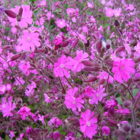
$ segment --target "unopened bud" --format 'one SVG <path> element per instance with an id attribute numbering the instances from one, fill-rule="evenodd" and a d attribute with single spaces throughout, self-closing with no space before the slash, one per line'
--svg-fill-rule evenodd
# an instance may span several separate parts
<path id="1" fill-rule="evenodd" d="M 118 27 L 120 26 L 120 24 L 118 20 L 115 20 L 114 25 Z"/>
<path id="2" fill-rule="evenodd" d="M 72 47 L 74 47 L 78 44 L 79 40 L 80 39 L 76 39 Z"/>
<path id="3" fill-rule="evenodd" d="M 23 9 L 24 8 L 20 7 L 17 17 L 17 21 L 21 21 L 23 10 Z"/>
<path id="4" fill-rule="evenodd" d="M 132 106 L 132 102 L 130 101 L 125 101 L 124 100 L 123 105 L 125 108 L 129 108 L 129 110 Z"/>
<path id="5" fill-rule="evenodd" d="M 136 63 L 140 62 L 140 57 L 139 57 L 135 59 L 134 62 Z"/>
<path id="6" fill-rule="evenodd" d="M 134 136 L 131 136 L 130 140 L 138 140 L 139 139 L 136 135 L 132 135 Z"/>
<path id="7" fill-rule="evenodd" d="M 108 118 L 107 117 L 107 121 L 108 121 L 110 125 L 115 126 L 117 126 L 117 122 L 115 120 Z"/>
<path id="8" fill-rule="evenodd" d="M 61 45 L 61 47 L 67 47 L 69 43 L 69 41 L 64 41 Z"/>
<path id="9" fill-rule="evenodd" d="M 95 77 L 92 77 L 87 80 L 85 81 L 88 82 L 93 82 L 97 80 L 99 78 Z"/>
<path id="10" fill-rule="evenodd" d="M 18 59 L 19 57 L 20 59 L 21 53 L 20 53 L 18 54 L 17 54 L 11 57 L 7 62 L 13 61 Z"/>
<path id="11" fill-rule="evenodd" d="M 99 71 L 101 69 L 98 67 L 93 67 L 87 66 L 82 70 L 87 71 Z"/>
<path id="12" fill-rule="evenodd" d="M 116 49 L 116 53 L 123 51 L 125 48 L 126 47 L 121 47 Z"/>
<path id="13" fill-rule="evenodd" d="M 101 123 L 102 126 L 106 126 L 107 124 L 108 123 L 104 120 L 102 120 Z"/>
<path id="14" fill-rule="evenodd" d="M 88 6 L 84 8 L 83 11 L 87 10 L 88 8 Z"/>
<path id="15" fill-rule="evenodd" d="M 4 11 L 7 15 L 8 16 L 12 18 L 16 18 L 17 14 L 16 16 L 16 13 L 11 10 L 6 10 Z"/>
<path id="16" fill-rule="evenodd" d="M 99 54 L 100 52 L 101 54 L 102 43 L 100 39 L 96 44 L 96 48 Z"/>
<path id="17" fill-rule="evenodd" d="M 86 66 L 94 66 L 94 63 L 90 61 L 86 60 L 82 60 L 84 61 L 80 61 Z"/>

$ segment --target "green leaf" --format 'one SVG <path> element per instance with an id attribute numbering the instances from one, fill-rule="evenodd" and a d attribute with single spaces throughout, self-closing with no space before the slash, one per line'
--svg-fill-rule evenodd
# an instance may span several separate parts
<path id="1" fill-rule="evenodd" d="M 88 15 L 92 15 L 92 12 L 87 12 Z"/>
<path id="2" fill-rule="evenodd" d="M 64 8 L 67 9 L 68 8 L 68 4 L 64 4 Z"/>
<path id="3" fill-rule="evenodd" d="M 118 97 L 116 98 L 119 104 L 122 104 L 122 98 L 120 97 Z"/>
<path id="4" fill-rule="evenodd" d="M 140 89 L 135 89 L 134 88 L 133 93 L 134 98 L 137 94 L 139 90 Z"/>
<path id="5" fill-rule="evenodd" d="M 65 127 L 60 126 L 58 129 L 59 133 L 62 135 L 66 135 L 66 133 L 64 129 L 63 128 Z"/>
<path id="6" fill-rule="evenodd" d="M 9 140 L 9 138 L 6 134 L 5 139 L 5 140 Z"/>

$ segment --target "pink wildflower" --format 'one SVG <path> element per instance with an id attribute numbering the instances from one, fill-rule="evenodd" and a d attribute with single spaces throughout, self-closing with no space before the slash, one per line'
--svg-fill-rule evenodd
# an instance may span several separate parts
<path id="1" fill-rule="evenodd" d="M 15 137 L 14 131 L 10 131 L 10 136 L 11 138 Z"/>
<path id="2" fill-rule="evenodd" d="M 85 52 L 77 50 L 77 52 L 76 50 L 77 56 L 73 59 L 75 60 L 72 60 L 74 65 L 73 68 L 75 72 L 79 72 L 86 66 L 81 62 L 84 60 L 88 60 L 87 56 L 88 58 L 88 54 Z"/>
<path id="3" fill-rule="evenodd" d="M 36 46 L 39 47 L 40 46 L 40 42 L 38 41 L 40 41 L 39 37 L 39 33 L 31 32 L 30 32 L 26 30 L 25 31 L 24 29 L 23 34 L 21 39 L 19 39 L 19 45 L 21 46 L 21 50 L 28 51 L 32 51 L 30 50 L 34 51 Z"/>
<path id="4" fill-rule="evenodd" d="M 98 78 L 102 80 L 103 79 L 105 79 L 107 81 L 108 79 L 108 83 L 113 83 L 113 77 L 108 74 L 107 72 L 103 71 L 101 72 L 99 72 L 99 74 Z M 109 75 L 109 79 L 108 77 Z"/>
<path id="5" fill-rule="evenodd" d="M 71 59 L 70 57 L 65 57 L 67 56 L 63 55 L 58 59 L 58 62 L 54 64 L 54 73 L 56 77 L 61 77 L 66 76 L 68 79 L 70 76 L 70 72 L 67 70 L 72 68 L 71 67 L 69 63 Z"/>
<path id="6" fill-rule="evenodd" d="M 102 130 L 103 135 L 104 135 L 108 136 L 110 133 L 110 131 L 109 127 L 105 126 L 104 127 L 103 125 Z"/>
<path id="7" fill-rule="evenodd" d="M 73 8 L 69 8 L 65 10 L 67 11 L 66 12 L 69 16 L 75 13 L 75 9 Z"/>
<path id="8" fill-rule="evenodd" d="M 116 17 L 120 16 L 121 12 L 121 9 L 114 9 L 113 12 L 115 17 Z"/>
<path id="9" fill-rule="evenodd" d="M 135 69 L 133 68 L 135 64 L 135 62 L 131 59 L 121 59 L 123 60 L 115 61 L 114 64 L 112 71 L 114 74 L 114 79 L 120 83 L 123 83 L 123 80 L 127 82 L 131 77 L 130 74 L 134 74 L 135 73 Z"/>
<path id="10" fill-rule="evenodd" d="M 64 19 L 58 19 L 57 17 L 56 24 L 59 28 L 63 28 L 67 25 L 66 24 Z"/>
<path id="11" fill-rule="evenodd" d="M 43 125 L 45 124 L 44 117 L 43 115 L 38 114 L 39 119 L 37 119 L 41 121 Z"/>
<path id="12" fill-rule="evenodd" d="M 25 120 L 26 116 L 31 112 L 31 109 L 27 107 L 23 106 L 25 107 L 20 108 L 20 110 L 18 112 L 19 116 L 20 114 L 22 118 L 22 120 Z"/>
<path id="13" fill-rule="evenodd" d="M 30 10 L 30 6 L 28 5 L 22 5 L 21 8 L 22 6 L 23 10 L 22 16 L 20 21 L 18 22 L 16 18 L 12 18 L 8 17 L 8 18 L 10 21 L 12 26 L 19 25 L 22 29 L 24 27 L 28 27 L 28 24 L 32 24 L 33 21 L 32 16 L 32 11 Z M 20 7 L 21 6 L 15 6 L 17 7 L 10 9 L 13 11 L 17 13 L 18 14 Z"/>
<path id="14" fill-rule="evenodd" d="M 60 119 L 56 117 L 53 117 L 48 123 L 49 126 L 53 126 L 53 125 L 58 128 L 61 124 L 62 126 L 62 123 Z"/>
<path id="15" fill-rule="evenodd" d="M 130 113 L 131 112 L 127 109 L 122 109 L 120 105 L 118 105 L 118 108 L 120 109 L 116 109 L 116 113 L 118 113 L 126 115 Z"/>
<path id="16" fill-rule="evenodd" d="M 46 94 L 44 94 L 45 100 L 46 103 L 50 103 L 51 101 L 50 97 Z"/>
<path id="17" fill-rule="evenodd" d="M 104 89 L 102 84 L 101 86 L 99 86 L 97 90 L 95 92 L 91 99 L 89 101 L 90 104 L 98 104 L 98 101 L 101 101 L 103 98 L 104 96 L 105 98 L 106 94 L 105 92 L 104 94 L 105 88 Z"/>
<path id="18" fill-rule="evenodd" d="M 67 91 L 67 95 L 65 97 L 65 102 L 64 102 L 66 106 L 68 109 L 72 109 L 73 112 L 75 112 L 78 107 L 78 111 L 80 112 L 82 110 L 80 109 L 85 107 L 81 104 L 84 104 L 84 100 L 82 100 L 82 97 L 84 96 L 77 97 L 77 98 L 74 96 L 75 94 L 78 90 L 78 89 L 76 86 L 74 89 L 70 89 Z"/>
<path id="19" fill-rule="evenodd" d="M 95 91 L 94 91 L 92 87 L 88 86 L 87 87 L 85 90 L 85 94 L 89 97 L 92 97 Z"/>
<path id="20" fill-rule="evenodd" d="M 87 110 L 83 113 L 82 112 L 81 117 L 79 121 L 80 123 L 80 129 L 84 134 L 85 138 L 87 135 L 87 137 L 92 138 L 92 136 L 93 136 L 97 133 L 96 128 L 97 130 L 97 123 L 96 125 L 97 121 L 97 118 L 93 117 L 94 113 L 94 112 L 91 113 L 89 109 Z"/>
<path id="21" fill-rule="evenodd" d="M 14 115 L 10 112 L 15 109 L 16 106 L 15 103 L 12 103 L 13 99 L 14 98 L 10 97 L 8 98 L 8 102 L 4 101 L 0 106 L 0 110 L 3 114 L 3 117 L 9 118 L 7 117 L 12 116 Z"/>
<path id="22" fill-rule="evenodd" d="M 87 2 L 87 6 L 92 9 L 93 7 L 93 3 L 90 3 L 88 0 Z"/>
<path id="23" fill-rule="evenodd" d="M 107 17 L 111 17 L 115 14 L 114 13 L 113 9 L 109 8 L 107 8 L 105 13 Z"/>

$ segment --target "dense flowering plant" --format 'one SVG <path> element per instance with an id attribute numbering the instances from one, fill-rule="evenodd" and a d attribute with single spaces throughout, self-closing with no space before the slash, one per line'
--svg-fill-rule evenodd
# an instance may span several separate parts
<path id="1" fill-rule="evenodd" d="M 139 0 L 131 0 L 127 1 L 123 0 L 61 0 L 0 0 L 0 140 L 94 140 L 138 140 L 140 136 L 140 43 L 140 4 Z"/>

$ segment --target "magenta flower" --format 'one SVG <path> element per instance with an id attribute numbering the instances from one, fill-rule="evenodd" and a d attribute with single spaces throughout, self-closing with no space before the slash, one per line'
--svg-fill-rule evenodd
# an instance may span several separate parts
<path id="1" fill-rule="evenodd" d="M 72 59 L 72 62 L 74 66 L 73 65 L 73 69 L 75 72 L 79 72 L 86 66 L 81 62 L 84 60 L 88 60 L 87 56 L 88 58 L 88 54 L 85 52 L 77 50 L 77 52 L 76 50 L 77 55 L 74 59 L 73 61 Z"/>
<path id="2" fill-rule="evenodd" d="M 3 117 L 9 118 L 7 117 L 12 116 L 14 115 L 10 112 L 15 109 L 16 106 L 15 103 L 11 103 L 13 102 L 13 98 L 11 97 L 9 97 L 8 100 L 8 102 L 4 101 L 0 106 L 0 112 L 4 113 L 3 114 Z"/>
<path id="3" fill-rule="evenodd" d="M 100 85 L 96 91 L 95 90 L 95 95 L 94 93 L 92 97 L 89 101 L 89 103 L 92 104 L 98 104 L 98 101 L 101 101 L 103 98 L 104 96 L 105 98 L 106 94 L 105 92 L 104 94 L 105 88 L 104 89 L 102 84 L 101 87 Z"/>
<path id="4" fill-rule="evenodd" d="M 108 83 L 113 83 L 113 77 L 108 74 L 107 72 L 103 71 L 101 72 L 99 72 L 99 74 L 98 78 L 102 80 L 103 79 L 105 79 L 107 81 L 108 79 Z M 109 75 L 109 80 L 108 78 Z"/>
<path id="5" fill-rule="evenodd" d="M 51 101 L 50 97 L 46 94 L 44 93 L 45 102 L 48 103 L 52 102 Z"/>
<path id="6" fill-rule="evenodd" d="M 109 8 L 107 8 L 105 13 L 107 17 L 111 17 L 115 14 L 114 13 L 113 9 Z"/>
<path id="7" fill-rule="evenodd" d="M 88 86 L 87 87 L 85 90 L 85 94 L 89 97 L 92 97 L 95 92 L 92 87 Z"/>
<path id="8" fill-rule="evenodd" d="M 80 123 L 80 129 L 84 134 L 85 138 L 87 135 L 88 138 L 92 138 L 92 136 L 93 136 L 97 133 L 96 128 L 97 130 L 97 123 L 96 125 L 97 121 L 97 118 L 93 117 L 94 113 L 94 112 L 91 113 L 89 109 L 87 110 L 83 113 L 82 112 L 81 117 L 79 121 Z"/>
<path id="9" fill-rule="evenodd" d="M 30 50 L 34 51 L 36 46 L 39 47 L 40 46 L 40 42 L 38 41 L 40 41 L 39 37 L 39 33 L 33 32 L 29 32 L 28 30 L 24 30 L 23 33 L 23 35 L 21 39 L 19 39 L 19 45 L 21 46 L 21 50 L 28 51 L 32 51 Z"/>
<path id="10" fill-rule="evenodd" d="M 62 126 L 62 121 L 58 118 L 57 117 L 53 117 L 48 123 L 48 125 L 52 127 L 53 125 L 58 128 L 61 124 Z"/>
<path id="11" fill-rule="evenodd" d="M 57 17 L 56 21 L 56 25 L 60 28 L 64 28 L 66 25 L 65 20 L 63 19 L 58 19 Z"/>
<path id="12" fill-rule="evenodd" d="M 22 29 L 24 27 L 28 27 L 28 24 L 32 24 L 33 20 L 32 17 L 32 13 L 34 13 L 30 10 L 30 6 L 28 5 L 22 5 L 21 8 L 22 6 L 23 10 L 22 16 L 20 21 L 16 21 L 18 20 L 16 18 L 12 18 L 8 17 L 9 21 L 10 21 L 12 26 L 19 25 Z M 10 9 L 15 12 L 17 13 L 15 14 L 18 14 L 20 7 L 21 6 L 15 6 L 17 7 Z"/>
<path id="13" fill-rule="evenodd" d="M 68 79 L 70 76 L 70 71 L 69 73 L 68 69 L 71 69 L 70 60 L 72 59 L 69 57 L 64 56 L 66 55 L 62 55 L 58 60 L 58 62 L 54 64 L 54 71 L 53 71 L 56 77 L 61 77 L 66 76 Z"/>
<path id="14" fill-rule="evenodd" d="M 82 100 L 83 96 L 80 96 L 76 98 L 75 95 L 75 94 L 78 90 L 78 89 L 76 86 L 74 89 L 70 89 L 67 91 L 67 95 L 65 97 L 65 102 L 64 102 L 66 106 L 68 109 L 72 109 L 73 112 L 75 112 L 78 107 L 78 111 L 80 112 L 82 107 L 83 108 L 85 107 L 81 104 L 84 104 L 84 100 Z"/>
<path id="15" fill-rule="evenodd" d="M 27 107 L 23 106 L 25 107 L 19 108 L 21 109 L 17 112 L 20 116 L 21 114 L 22 120 L 25 120 L 26 116 L 31 112 L 31 109 Z"/>
<path id="16" fill-rule="evenodd" d="M 120 105 L 118 105 L 118 108 L 120 109 L 115 109 L 116 111 L 114 112 L 126 115 L 130 113 L 130 111 L 129 110 L 125 108 L 126 109 L 122 109 Z"/>
<path id="17" fill-rule="evenodd" d="M 123 59 L 121 60 L 115 61 L 113 67 L 112 71 L 114 74 L 114 79 L 120 83 L 123 83 L 123 80 L 127 82 L 131 77 L 130 73 L 131 74 L 134 74 L 135 73 L 135 69 L 133 68 L 135 64 L 135 62 L 133 60 L 129 59 Z"/>
<path id="18" fill-rule="evenodd" d="M 105 126 L 104 127 L 103 125 L 102 130 L 103 135 L 104 135 L 108 136 L 110 133 L 110 131 L 109 127 Z"/>

